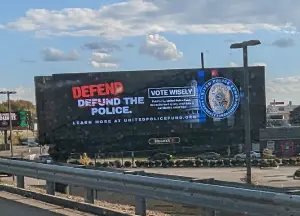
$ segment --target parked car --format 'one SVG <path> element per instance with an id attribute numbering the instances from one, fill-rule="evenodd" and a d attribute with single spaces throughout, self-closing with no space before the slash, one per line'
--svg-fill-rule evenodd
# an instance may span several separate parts
<path id="1" fill-rule="evenodd" d="M 207 153 L 203 153 L 195 157 L 197 159 L 198 159 L 205 160 L 203 159 L 211 160 L 215 160 L 220 158 L 220 154 L 219 154 L 215 152 L 205 152 Z"/>
<path id="2" fill-rule="evenodd" d="M 29 147 L 35 147 L 39 146 L 39 143 L 37 143 L 35 138 L 33 137 L 34 138 L 30 138 L 22 140 L 21 143 L 23 145 L 25 145 Z"/>
<path id="3" fill-rule="evenodd" d="M 261 158 L 261 154 L 260 153 L 255 151 L 251 151 L 250 153 L 250 157 L 253 158 Z M 246 159 L 246 152 L 242 152 L 244 153 L 237 154 L 233 157 L 236 159 Z"/>
<path id="4" fill-rule="evenodd" d="M 45 163 L 49 164 L 47 163 L 52 163 L 52 158 L 48 155 L 42 155 L 41 156 L 40 155 L 38 159 L 39 161 L 40 162 Z"/>
<path id="5" fill-rule="evenodd" d="M 36 142 L 28 142 L 27 146 L 30 147 L 37 147 L 40 145 Z"/>
<path id="6" fill-rule="evenodd" d="M 150 161 L 157 160 L 170 160 L 174 157 L 170 154 L 164 153 L 158 153 L 148 158 L 148 160 L 152 160 Z"/>

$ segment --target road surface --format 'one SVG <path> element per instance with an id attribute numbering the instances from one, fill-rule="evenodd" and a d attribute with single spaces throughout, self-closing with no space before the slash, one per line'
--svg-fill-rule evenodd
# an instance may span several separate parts
<path id="1" fill-rule="evenodd" d="M 59 216 L 93 216 L 95 215 L 79 212 L 74 210 L 68 209 L 58 206 L 41 202 L 39 201 L 27 198 L 17 195 L 1 191 L 0 194 L 0 208 L 1 212 L 0 215 L 3 216 Z"/>
<path id="2" fill-rule="evenodd" d="M 14 146 L 13 150 L 14 156 L 18 157 L 22 155 L 25 157 L 31 154 L 33 154 L 40 155 L 41 149 L 40 147 L 36 147 L 20 146 Z M 6 151 L 0 151 L 0 156 L 5 157 L 10 157 L 11 155 L 11 154 L 10 150 Z M 42 152 L 43 154 L 47 154 L 48 150 L 48 147 L 45 147 L 45 149 L 42 148 Z"/>

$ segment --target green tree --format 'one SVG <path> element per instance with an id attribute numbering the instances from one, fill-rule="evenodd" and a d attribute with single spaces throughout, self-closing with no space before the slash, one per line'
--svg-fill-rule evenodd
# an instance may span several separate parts
<path id="1" fill-rule="evenodd" d="M 30 111 L 31 113 L 35 115 L 36 111 L 36 107 L 35 106 L 32 102 L 24 100 L 11 100 L 11 110 L 12 112 L 16 112 L 22 110 Z M 8 112 L 8 105 L 7 101 L 3 101 L 5 102 L 0 103 L 0 112 Z"/>

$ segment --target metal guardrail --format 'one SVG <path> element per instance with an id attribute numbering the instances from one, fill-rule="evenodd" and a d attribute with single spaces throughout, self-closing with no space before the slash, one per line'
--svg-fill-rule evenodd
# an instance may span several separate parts
<path id="1" fill-rule="evenodd" d="M 71 185 L 86 187 L 85 201 L 89 203 L 94 203 L 94 190 L 106 190 L 135 195 L 136 199 L 136 215 L 146 215 L 146 199 L 153 199 L 188 205 L 197 206 L 205 212 L 204 216 L 213 216 L 217 210 L 226 213 L 232 213 L 245 214 L 253 216 L 292 216 L 300 215 L 300 196 L 286 194 L 276 192 L 217 185 L 193 182 L 189 181 L 145 176 L 128 173 L 113 172 L 53 165 L 15 160 L 3 159 L 0 158 L 0 172 L 4 172 L 13 174 L 17 176 L 17 186 L 24 189 L 24 176 L 47 180 L 47 186 L 46 190 L 48 194 L 55 195 L 55 182 Z"/>

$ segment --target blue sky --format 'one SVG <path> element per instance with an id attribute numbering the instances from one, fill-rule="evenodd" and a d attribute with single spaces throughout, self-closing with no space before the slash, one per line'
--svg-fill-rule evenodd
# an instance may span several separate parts
<path id="1" fill-rule="evenodd" d="M 79 1 L 70 0 L 58 1 L 45 1 L 33 0 L 21 1 L 12 0 L 4 2 L 0 8 L 0 42 L 2 50 L 0 54 L 1 84 L 0 89 L 17 89 L 19 98 L 34 100 L 33 77 L 39 75 L 48 75 L 55 73 L 93 71 L 134 70 L 145 69 L 184 68 L 200 67 L 200 52 L 205 52 L 205 67 L 221 67 L 242 65 L 242 54 L 240 50 L 230 50 L 229 45 L 234 42 L 238 42 L 251 39 L 261 39 L 262 45 L 249 49 L 249 64 L 255 64 L 266 65 L 267 87 L 267 99 L 290 100 L 300 104 L 298 96 L 300 92 L 299 57 L 300 40 L 297 31 L 300 24 L 299 14 L 300 2 L 292 5 L 292 0 L 265 0 L 258 11 L 256 0 L 250 2 L 243 0 L 227 0 L 217 5 L 211 0 L 207 0 L 204 4 L 194 0 L 133 0 L 127 1 L 105 0 L 102 5 L 97 0 Z"/>

